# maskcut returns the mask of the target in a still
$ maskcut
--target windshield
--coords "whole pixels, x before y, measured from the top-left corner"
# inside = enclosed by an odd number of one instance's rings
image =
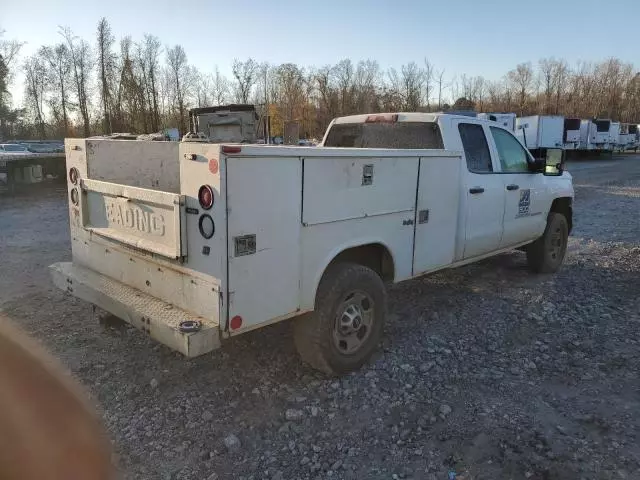
[[[2,147],[3,150],[9,152],[26,152],[27,150],[24,146],[18,145],[5,144]]]
[[[424,149],[444,149],[443,142],[439,126],[433,122],[392,122],[388,123],[350,123],[334,124],[328,134],[324,146],[329,147],[375,148]]]

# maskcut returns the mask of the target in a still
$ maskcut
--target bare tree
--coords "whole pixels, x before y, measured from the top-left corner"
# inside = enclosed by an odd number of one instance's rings
[[[508,73],[508,78],[517,90],[518,94],[520,115],[524,115],[527,98],[534,78],[532,67],[530,63],[521,63],[513,70]]]
[[[167,64],[171,77],[175,101],[174,106],[177,107],[179,124],[181,131],[186,132],[187,128],[185,99],[187,95],[188,79],[187,80],[188,68],[186,54],[182,46],[177,45],[172,48],[167,48]]]
[[[434,76],[434,67],[425,57],[424,62],[424,97],[426,107],[429,112],[430,108],[431,97],[433,96],[432,88]]]
[[[401,70],[402,78],[401,77],[402,90],[401,94],[404,102],[404,109],[407,111],[415,111],[419,109],[423,95],[423,92],[425,80],[425,72],[414,62],[410,62],[410,63],[402,66]]]
[[[41,57],[36,54],[26,59],[24,64],[25,82],[25,96],[29,109],[33,116],[38,134],[41,139],[46,138],[44,111],[44,100],[46,84],[46,67]]]
[[[539,61],[539,74],[540,82],[544,90],[544,103],[542,109],[543,113],[551,113],[551,105],[554,88],[555,59],[551,58],[546,58]]]
[[[115,65],[115,57],[111,49],[115,40],[112,34],[110,25],[104,17],[98,22],[97,35],[97,42],[98,64],[99,86],[100,95],[103,113],[103,131],[106,133],[112,133],[111,116],[111,84],[113,80],[113,72]]]
[[[50,106],[55,119],[62,124],[62,137],[68,136],[70,127],[69,116],[69,88],[71,68],[71,61],[69,51],[67,47],[63,42],[53,47],[42,47],[39,54],[48,64],[48,68],[47,79],[49,84],[49,88],[53,93],[49,101]]]
[[[257,80],[257,76],[259,72],[259,66],[257,62],[251,58],[250,58],[243,62],[235,59],[233,63],[232,70],[233,75],[236,81],[235,90],[236,100],[241,103],[248,103],[251,91]]]
[[[2,39],[5,31],[0,29],[0,55],[3,59],[4,65],[7,70],[7,77],[10,82],[11,78],[11,70],[13,65],[16,60],[21,49],[25,42],[20,42],[17,40],[10,40]]]
[[[138,61],[140,65],[143,82],[147,100],[150,120],[150,126],[153,132],[159,131],[160,125],[160,114],[158,100],[158,93],[159,57],[161,49],[161,44],[159,38],[145,33],[143,42],[138,49]]]
[[[445,84],[444,79],[445,69],[443,69],[437,73],[437,77],[436,83],[438,91],[438,110],[441,110],[443,105],[443,93],[444,89],[449,88],[452,84]]]
[[[211,74],[199,72],[193,68],[192,74],[195,79],[195,85],[194,92],[197,107],[202,107],[211,106],[211,98],[210,96],[213,89],[212,84],[213,82]]]
[[[564,96],[565,92],[566,85],[569,75],[569,69],[566,61],[562,60],[557,60],[554,67],[553,78],[553,82],[555,89],[555,108],[554,112],[556,115],[560,113],[560,99]]]
[[[341,60],[334,68],[333,72],[336,78],[340,102],[340,114],[345,115],[353,113],[352,107],[354,86],[353,88],[354,72],[353,64],[350,59]]]
[[[211,87],[212,89],[211,93],[213,101],[217,105],[221,105],[225,103],[227,99],[229,92],[229,83],[226,77],[221,74],[217,66],[216,66],[214,70]]]
[[[65,40],[70,54],[73,75],[76,91],[76,98],[79,111],[82,119],[84,135],[86,137],[90,136],[90,124],[89,109],[88,88],[90,79],[91,61],[91,53],[89,45],[85,40],[76,38],[70,29],[67,27],[60,31]]]

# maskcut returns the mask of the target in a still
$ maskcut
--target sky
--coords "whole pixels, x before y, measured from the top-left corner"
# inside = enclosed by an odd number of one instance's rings
[[[253,0],[214,0],[191,2],[159,0],[60,0],[0,0],[0,30],[5,30],[4,38],[26,42],[21,53],[23,58],[33,53],[42,45],[60,42],[59,26],[69,26],[75,34],[94,43],[97,24],[102,15],[107,18],[117,39],[128,34],[137,41],[146,33],[154,34],[168,47],[179,43],[185,48],[189,62],[204,72],[213,70],[215,65],[230,78],[232,60],[250,58],[275,64],[290,62],[306,66],[333,64],[344,58],[377,60],[382,68],[397,67],[412,61],[421,63],[427,58],[439,72],[443,68],[447,79],[464,74],[497,80],[520,62],[530,61],[534,64],[543,57],[565,58],[573,65],[579,60],[596,61],[615,56],[640,68],[640,50],[637,38],[638,0],[597,1],[593,0],[456,0],[452,2],[424,0],[273,0],[269,2]],[[22,97],[23,87],[19,74],[11,88],[15,104]]]

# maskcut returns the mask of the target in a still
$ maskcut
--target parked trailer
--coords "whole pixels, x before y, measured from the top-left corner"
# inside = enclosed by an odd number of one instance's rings
[[[564,118],[563,143],[563,148],[566,150],[575,150],[579,149],[580,143],[580,134],[581,120],[578,118]]]
[[[580,143],[579,150],[586,150],[590,151],[599,149],[597,142],[597,132],[598,132],[596,124],[594,120],[581,120],[580,131]],[[607,130],[608,133],[608,127]]]
[[[478,113],[477,118],[485,119],[494,121],[498,123],[509,130],[513,132],[515,129],[516,117],[516,113]]]
[[[537,115],[535,116],[521,117],[516,119],[516,127],[515,134],[522,142],[534,155],[538,152],[551,148],[563,148],[564,117],[560,116],[543,116]]]
[[[635,152],[640,146],[640,125],[638,124],[630,124],[629,127],[629,133],[631,136],[631,144],[629,148],[629,149],[633,149]]]
[[[610,136],[611,120],[607,119],[595,119],[594,122],[596,128],[595,133],[595,137],[594,141],[596,149],[603,150],[610,150]]]
[[[613,151],[618,149],[620,144],[620,140],[621,122],[610,122],[609,137],[609,149]]]
[[[631,133],[630,130],[631,125],[627,123],[620,123],[620,130],[618,146],[618,151],[625,151],[633,148],[634,143],[635,139],[635,134]]]
[[[14,190],[17,185],[31,184],[40,182],[49,175],[65,177],[65,153],[22,153],[20,154],[0,154],[0,180],[3,176],[9,190]]]

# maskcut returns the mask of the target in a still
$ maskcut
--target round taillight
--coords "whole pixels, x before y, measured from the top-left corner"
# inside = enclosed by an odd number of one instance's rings
[[[215,225],[213,220],[211,216],[206,214],[200,216],[199,223],[199,230],[202,236],[206,239],[210,239],[214,235],[215,231]]]
[[[73,205],[78,206],[79,204],[79,194],[77,188],[73,188],[70,193],[70,195],[71,201]]]
[[[198,199],[200,204],[203,209],[207,210],[211,208],[214,202],[214,196],[212,188],[208,185],[202,185],[198,192]]]
[[[79,172],[78,172],[77,168],[73,167],[69,169],[69,179],[73,185],[77,185],[79,176]]]
[[[235,330],[239,329],[242,325],[243,321],[242,317],[238,315],[236,315],[231,319],[230,324],[231,329]]]

